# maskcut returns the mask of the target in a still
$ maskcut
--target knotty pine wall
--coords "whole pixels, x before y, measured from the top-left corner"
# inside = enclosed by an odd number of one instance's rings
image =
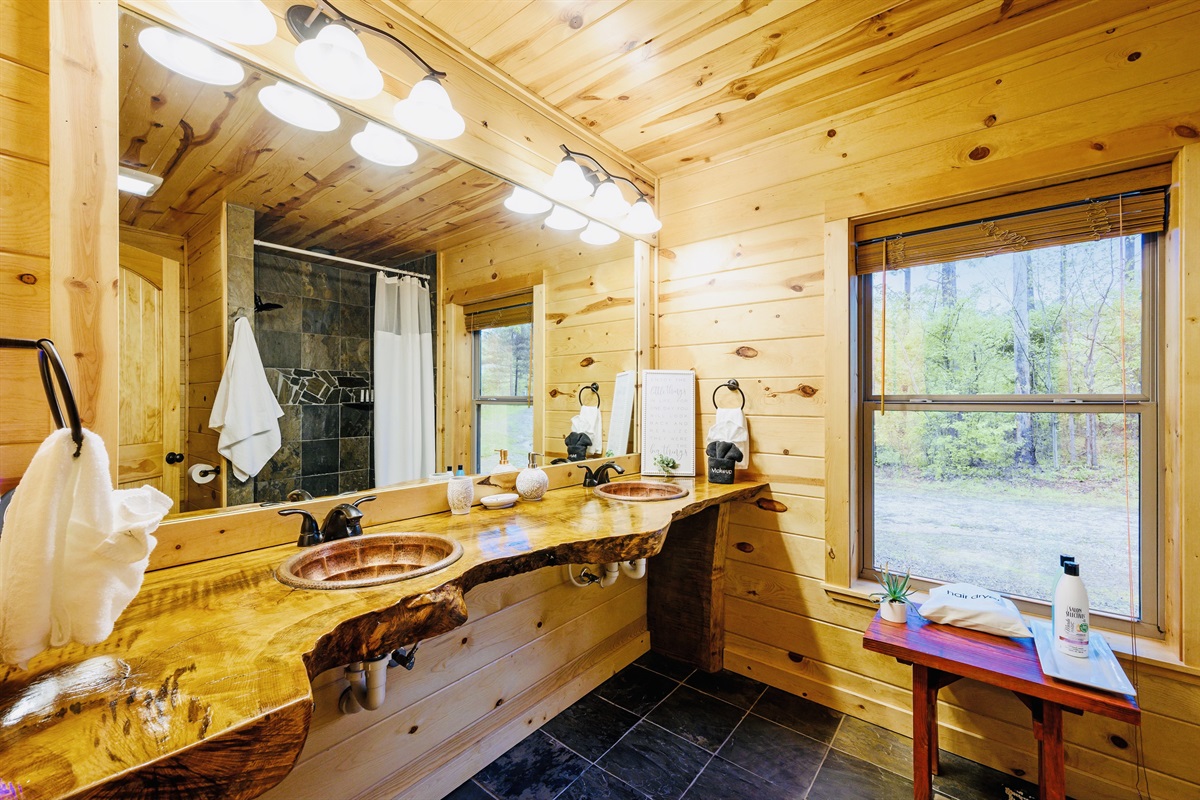
[[[227,354],[227,261],[225,204],[223,204],[196,227],[186,240],[189,259],[186,270],[186,295],[182,298],[187,336],[184,363],[188,396],[184,411],[187,433],[185,439],[186,469],[197,463],[224,465],[217,448],[218,435],[209,428],[208,424]],[[203,486],[184,478],[186,491],[180,496],[184,512],[224,507],[224,474]]]
[[[826,222],[940,201],[1009,186],[1163,161],[1200,136],[1200,66],[1193,49],[1200,32],[1200,11],[1175,4],[1153,10],[1121,29],[1097,30],[893,95],[886,100],[660,178],[664,217],[657,283],[658,367],[698,370],[701,392],[700,427],[710,424],[712,387],[730,377],[738,378],[747,395],[753,468],[771,480],[771,493],[734,505],[728,552],[725,666],[911,736],[910,670],[892,660],[863,652],[860,641],[873,609],[835,600],[821,588],[829,565],[842,570],[845,548],[827,554],[826,503],[834,520],[844,519],[845,491],[826,496],[826,459],[847,465],[846,443],[825,442],[826,395],[847,396],[848,367],[826,362],[827,336],[843,342],[848,330],[829,328],[826,309]],[[1153,796],[1162,800],[1200,797],[1200,771],[1189,743],[1200,740],[1200,684],[1195,674],[1144,667],[1140,670],[1144,750]],[[1012,695],[964,681],[941,692],[942,747],[1005,771],[1035,776],[1036,752],[1027,710]],[[1066,721],[1069,794],[1091,800],[1134,799],[1133,728],[1087,714]],[[834,277],[845,286],[844,241],[831,248]],[[1192,208],[1183,223],[1185,235],[1200,236],[1200,217]],[[1176,557],[1168,566],[1177,575],[1183,566]],[[829,541],[846,541],[845,532],[836,530]],[[786,120],[772,120],[774,130],[786,129]]]
[[[0,27],[0,202],[3,206],[3,222],[0,226],[0,337],[35,338],[50,335],[50,262],[49,137],[45,134],[49,121],[49,3],[2,0],[0,13],[10,23]],[[53,427],[39,378],[36,352],[0,350],[0,485],[0,494],[14,487],[39,444]]]
[[[68,4],[29,0],[0,0],[0,12],[6,21],[0,34],[0,337],[53,338],[70,375],[83,424],[106,440],[114,478],[116,470],[116,360],[104,344],[116,340],[117,228],[115,224],[115,167],[107,157],[116,142],[116,5],[102,0],[84,0]],[[0,352],[0,492],[15,486],[40,442],[52,427],[31,353]],[[110,213],[114,224],[103,224]]]

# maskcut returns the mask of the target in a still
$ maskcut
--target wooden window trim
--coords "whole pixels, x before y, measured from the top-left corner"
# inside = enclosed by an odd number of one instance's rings
[[[1184,310],[1200,308],[1200,143],[1181,148],[1171,164],[1170,213],[1167,226],[1163,297],[1160,321],[1164,362],[1160,384],[1160,481],[1165,545],[1161,557],[1165,596],[1162,618],[1166,634],[1161,642],[1107,632],[1105,636],[1124,661],[1132,660],[1134,652],[1140,666],[1161,674],[1200,676],[1200,605],[1184,601],[1200,594],[1200,561],[1184,558],[1184,554],[1200,551],[1200,494],[1187,491],[1185,476],[1200,474],[1200,376],[1186,365],[1200,363],[1200,318],[1190,317]],[[857,578],[856,518],[851,492],[857,481],[855,415],[858,381],[852,356],[857,346],[857,311],[850,298],[857,296],[853,254],[854,221],[844,218],[826,222],[824,255],[827,386],[825,485],[825,591],[836,601],[868,606],[874,583]]]

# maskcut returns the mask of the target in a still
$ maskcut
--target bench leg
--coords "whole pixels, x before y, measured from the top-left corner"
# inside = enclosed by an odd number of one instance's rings
[[[1045,700],[1030,708],[1033,712],[1033,729],[1038,742],[1039,768],[1039,793],[1041,800],[1065,800],[1065,759],[1063,743],[1063,727],[1062,708],[1057,704]]]
[[[937,685],[931,681],[930,670],[926,667],[913,664],[913,718],[914,800],[932,800],[932,767],[937,761]]]

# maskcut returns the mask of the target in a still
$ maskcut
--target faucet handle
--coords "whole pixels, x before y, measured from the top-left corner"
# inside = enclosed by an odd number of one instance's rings
[[[590,467],[585,465],[584,467],[585,473],[582,484],[584,488],[591,488],[598,485],[596,475]]]
[[[285,509],[278,512],[281,516],[294,515],[303,515],[301,532],[297,542],[298,547],[308,547],[323,543],[324,538],[316,520],[310,512],[304,509]]]
[[[371,495],[359,499],[350,504],[354,507],[360,509],[361,504],[377,500],[377,496]]]

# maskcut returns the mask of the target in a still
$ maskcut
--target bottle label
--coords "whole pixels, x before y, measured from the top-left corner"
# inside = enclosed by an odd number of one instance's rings
[[[1088,610],[1067,603],[1063,611],[1061,628],[1058,637],[1059,648],[1068,654],[1086,657],[1089,649],[1089,633]]]

